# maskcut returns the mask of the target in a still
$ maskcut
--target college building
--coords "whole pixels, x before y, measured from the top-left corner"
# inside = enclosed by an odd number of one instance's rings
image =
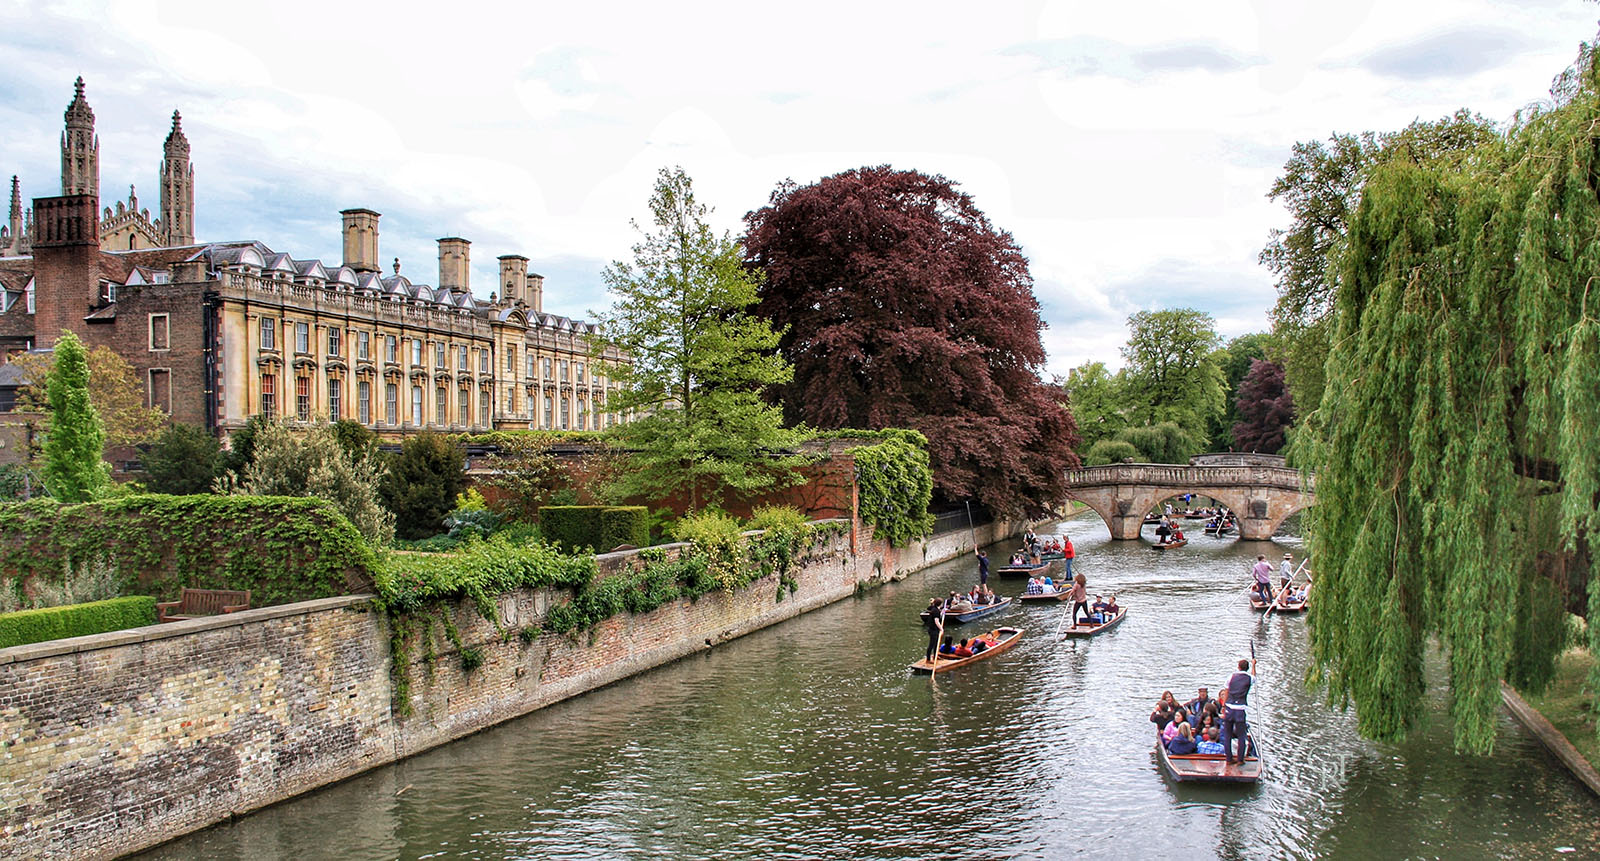
[[[35,198],[24,214],[19,181],[12,177],[9,219],[0,230],[0,356],[50,348],[63,330],[75,333],[89,346],[108,345],[128,362],[144,385],[147,402],[179,421],[225,434],[257,415],[297,422],[354,419],[390,439],[423,428],[454,432],[499,429],[603,429],[622,417],[604,412],[605,394],[613,385],[591,354],[592,324],[542,312],[543,278],[517,253],[499,256],[498,280],[488,302],[470,292],[470,241],[456,237],[439,238],[437,285],[414,283],[400,272],[398,259],[386,276],[379,257],[379,213],[358,207],[341,212],[343,259],[335,263],[294,257],[257,241],[195,242],[194,177],[189,144],[176,111],[161,157],[159,215],[142,208],[132,187],[127,201],[101,207],[95,120],[80,77],[64,118],[60,196]],[[20,375],[0,373],[0,411],[13,400]],[[599,357],[611,364],[627,360],[614,352]]]

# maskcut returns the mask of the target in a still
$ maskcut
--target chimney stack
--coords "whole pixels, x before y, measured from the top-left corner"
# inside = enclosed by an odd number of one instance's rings
[[[500,296],[507,304],[525,301],[525,286],[528,258],[518,255],[504,255],[498,258],[500,265],[499,276]]]
[[[438,238],[439,264],[438,286],[459,293],[470,292],[469,240],[457,237]]]
[[[348,209],[340,212],[343,218],[343,264],[358,272],[381,272],[378,250],[378,227],[379,213],[366,209]]]
[[[542,293],[544,280],[544,276],[534,273],[528,273],[526,280],[525,300],[535,312],[542,313]]]

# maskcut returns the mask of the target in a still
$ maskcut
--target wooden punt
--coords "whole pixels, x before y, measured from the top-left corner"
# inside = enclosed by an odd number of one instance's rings
[[[988,632],[998,640],[996,645],[978,654],[968,657],[952,659],[947,659],[935,656],[937,670],[941,672],[968,665],[1006,651],[1017,643],[1023,633],[1022,629],[1010,627],[1001,627]],[[935,663],[924,659],[912,664],[910,668],[916,673],[932,673],[935,668]]]
[[[1003,597],[998,599],[996,603],[986,605],[976,606],[970,611],[962,613],[954,613],[946,612],[945,617],[945,626],[969,622],[998,612],[1012,605],[1013,599],[1009,597]],[[930,615],[925,611],[922,616],[927,619]]]
[[[1019,601],[1033,603],[1052,603],[1070,600],[1071,588],[1051,592],[1031,593],[1025,592],[1017,597]]]
[[[1241,764],[1228,764],[1223,754],[1200,754],[1172,755],[1168,753],[1158,734],[1155,745],[1158,757],[1164,770],[1174,781],[1181,782],[1252,784],[1259,781],[1262,771],[1262,763],[1252,733],[1249,737],[1249,750],[1254,752]]]
[[[1151,549],[1158,550],[1174,549],[1188,544],[1188,539],[1184,538],[1176,541],[1170,541],[1164,544],[1159,543],[1151,545]]]
[[[1019,566],[1006,565],[995,569],[998,577],[1030,577],[1042,575],[1052,570],[1055,562],[1047,561],[1042,561],[1036,565],[1029,563]]]
[[[1288,613],[1293,614],[1304,612],[1309,608],[1309,588],[1304,600],[1287,604],[1278,603],[1274,612],[1280,614]],[[1247,596],[1253,609],[1259,612],[1265,612],[1271,605],[1260,600],[1254,589],[1248,589]]]
[[[1115,615],[1105,622],[1093,624],[1079,623],[1064,627],[1062,631],[1062,639],[1087,637],[1098,634],[1119,624],[1127,616],[1127,607],[1120,607]]]

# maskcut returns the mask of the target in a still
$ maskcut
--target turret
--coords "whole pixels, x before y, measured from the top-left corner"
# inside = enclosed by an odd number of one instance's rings
[[[64,114],[65,128],[61,140],[62,196],[87,195],[98,197],[98,141],[94,131],[94,113],[86,101],[84,80],[79,76],[75,83],[75,96]]]
[[[180,113],[175,110],[172,117],[172,128],[165,142],[163,159],[160,168],[161,190],[161,224],[165,245],[180,246],[194,244],[194,186],[193,169],[189,159],[190,145],[182,130]]]

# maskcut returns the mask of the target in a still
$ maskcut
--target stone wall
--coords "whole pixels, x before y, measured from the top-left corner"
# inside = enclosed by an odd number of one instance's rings
[[[442,644],[430,667],[417,662],[411,669],[413,713],[403,717],[392,708],[388,625],[363,596],[333,598],[101,635],[0,650],[0,857],[107,858],[130,853],[393,761],[849,596],[863,583],[882,582],[972,550],[968,532],[953,532],[894,549],[854,529],[833,536],[798,571],[799,590],[780,601],[776,575],[730,595],[717,592],[637,616],[621,615],[576,638],[546,634],[529,643],[503,638],[469,606],[456,607],[454,619],[465,645],[483,649],[485,663],[467,673],[453,648]],[[504,625],[525,625],[566,597],[564,590],[538,589],[503,595],[499,609]],[[1013,533],[1010,523],[980,526],[976,537],[984,543]],[[602,568],[629,564],[631,554],[606,554]]]

